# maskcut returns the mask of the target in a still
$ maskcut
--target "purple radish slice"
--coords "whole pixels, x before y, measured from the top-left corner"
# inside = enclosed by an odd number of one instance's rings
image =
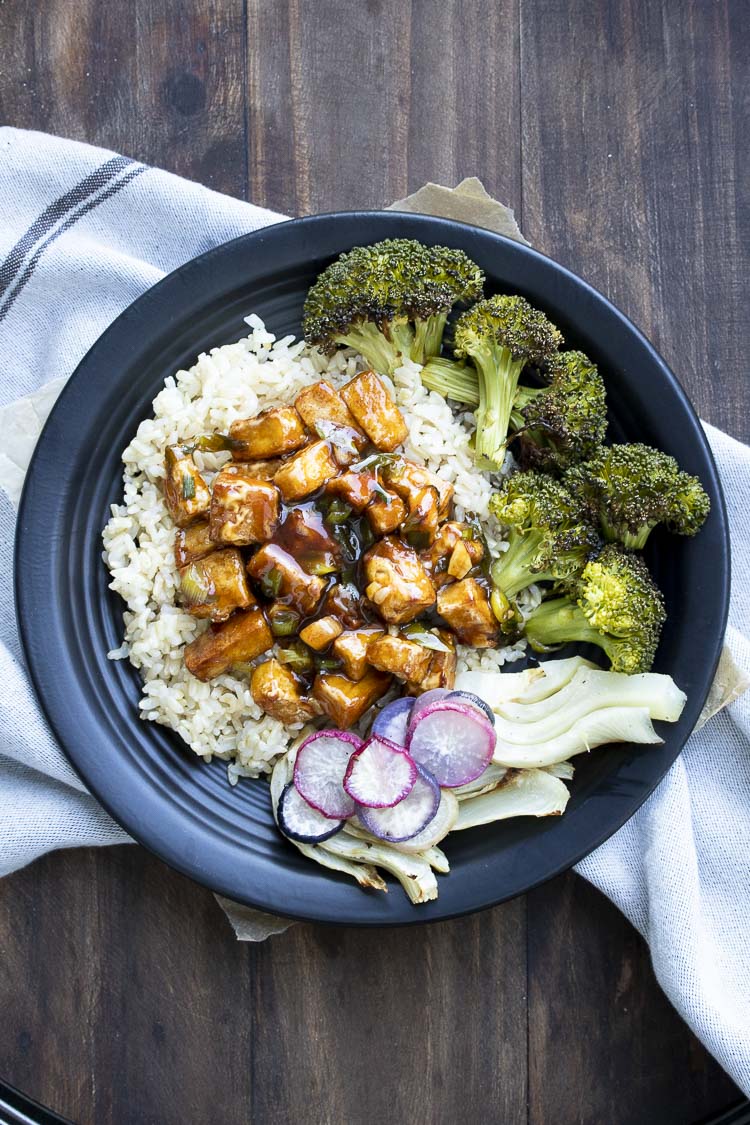
[[[360,824],[373,835],[383,840],[398,843],[409,839],[422,832],[434,817],[440,804],[441,793],[439,785],[433,776],[421,766],[417,765],[417,777],[409,794],[396,805],[385,808],[358,807],[357,814]]]
[[[436,813],[424,828],[414,836],[402,842],[393,843],[398,850],[407,854],[415,854],[429,849],[442,841],[454,827],[458,819],[459,809],[459,802],[451,789],[445,788],[441,790],[440,802]]]
[[[379,735],[373,735],[350,758],[343,783],[344,789],[357,804],[374,808],[385,808],[393,806],[405,798],[414,786],[417,776],[416,765],[403,748]]]
[[[491,759],[497,741],[494,728],[482,713],[474,707],[457,701],[442,699],[432,704],[419,715],[417,721],[410,729],[407,748],[414,760],[432,773],[441,786],[457,787],[472,781],[481,774]]]
[[[385,706],[375,719],[370,734],[381,736],[404,748],[406,741],[406,736],[409,719],[414,705],[414,699],[405,697],[393,701]]]
[[[362,740],[356,735],[346,732],[326,730],[311,735],[299,748],[294,768],[294,784],[306,801],[325,816],[334,819],[345,819],[353,814],[355,802],[343,789],[343,780],[352,754],[362,746]]]
[[[462,690],[456,690],[450,692],[445,698],[451,700],[456,700],[475,707],[484,714],[494,727],[495,724],[495,715],[490,705],[483,699],[479,696],[471,692]]]
[[[280,831],[291,840],[307,843],[318,843],[331,837],[344,826],[345,820],[334,821],[311,806],[297,790],[292,780],[283,789],[277,808],[277,818]]]
[[[423,693],[414,700],[407,733],[407,745],[408,743],[408,733],[416,722],[420,714],[428,707],[435,702],[444,698],[451,693],[448,689],[438,688]]]

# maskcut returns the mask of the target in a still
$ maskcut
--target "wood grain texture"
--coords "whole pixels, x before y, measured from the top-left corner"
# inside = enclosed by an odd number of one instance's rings
[[[0,0],[0,122],[68,135],[114,149],[287,213],[380,206],[431,180],[451,184],[472,173],[515,209],[527,238],[605,290],[656,341],[706,417],[747,439],[750,402],[742,345],[748,325],[748,53],[743,0],[595,0],[360,0],[20,0]],[[53,854],[0,883],[0,1075],[84,1125],[191,1125],[195,1122],[362,1125],[374,1120],[446,1125],[461,1121],[541,1125],[685,1125],[731,1102],[738,1093],[657,990],[645,945],[612,906],[573,875],[472,919],[412,930],[369,932],[300,926],[259,946],[239,945],[211,896],[136,847]]]

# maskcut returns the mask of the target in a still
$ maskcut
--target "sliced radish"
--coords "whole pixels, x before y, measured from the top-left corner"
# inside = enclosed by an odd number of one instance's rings
[[[495,723],[495,715],[490,705],[483,699],[479,696],[469,691],[461,690],[454,690],[445,697],[446,699],[455,700],[474,707],[485,715],[485,716],[494,727]]]
[[[409,721],[408,730],[412,728],[416,722],[420,714],[428,707],[435,702],[444,698],[451,693],[448,689],[438,688],[423,693],[414,700],[412,711]]]
[[[311,806],[297,790],[293,782],[289,782],[282,792],[277,808],[277,819],[280,831],[291,840],[307,843],[318,843],[329,838],[339,831],[345,823],[343,819],[334,821]]]
[[[358,807],[357,813],[360,824],[373,835],[381,839],[392,842],[399,842],[407,840],[422,832],[436,814],[440,803],[441,792],[438,784],[434,777],[421,766],[417,766],[417,778],[407,796],[396,805],[386,808]]]
[[[362,746],[362,740],[352,733],[326,730],[311,735],[299,748],[294,769],[294,784],[306,801],[325,816],[334,819],[345,819],[354,813],[354,801],[343,789],[343,780],[352,754]]]
[[[364,745],[351,756],[343,782],[344,789],[358,804],[374,808],[388,808],[404,799],[414,786],[417,776],[417,769],[415,763],[402,747],[379,735],[372,735]]]
[[[413,698],[404,697],[393,701],[385,706],[375,720],[371,730],[371,734],[383,737],[400,746],[405,747],[407,727],[414,704]]]
[[[478,709],[455,700],[441,699],[427,707],[410,727],[407,748],[414,760],[432,773],[441,786],[457,787],[468,783],[480,775],[491,759],[496,743],[494,728]]]
[[[441,789],[441,796],[439,806],[435,814],[424,828],[415,835],[404,841],[392,843],[398,850],[408,854],[416,854],[430,849],[444,839],[453,828],[458,819],[459,813],[459,802],[451,789]]]

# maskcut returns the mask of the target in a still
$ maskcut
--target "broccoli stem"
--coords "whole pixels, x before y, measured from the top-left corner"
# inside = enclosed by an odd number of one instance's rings
[[[530,614],[525,623],[525,634],[532,648],[538,651],[544,651],[549,648],[569,642],[593,643],[608,652],[607,637],[591,626],[581,609],[567,597],[559,597],[545,601]]]
[[[479,405],[476,415],[477,430],[476,435],[476,453],[498,465],[502,464],[513,405],[520,375],[525,361],[516,359],[509,348],[488,343],[472,353],[479,375]]]
[[[654,524],[646,522],[635,532],[630,531],[627,526],[620,524],[615,525],[609,520],[605,510],[600,510],[600,525],[605,539],[610,542],[620,542],[624,547],[634,550],[640,550],[644,548]]]
[[[544,544],[544,534],[533,531],[511,533],[509,549],[498,557],[491,567],[492,580],[508,598],[512,598],[536,581],[554,580],[554,574],[533,570],[534,562]]]
[[[390,376],[403,362],[403,355],[409,356],[413,337],[408,325],[390,325],[390,339],[373,323],[363,322],[354,326],[344,335],[337,337],[337,342],[342,346],[351,347],[361,354],[375,371]]]
[[[430,357],[439,355],[447,318],[447,312],[416,321],[414,337],[411,353],[411,359],[424,365]]]
[[[429,359],[422,372],[422,381],[426,387],[458,402],[476,406],[479,402],[479,389],[477,373],[473,368],[446,358],[437,356]]]

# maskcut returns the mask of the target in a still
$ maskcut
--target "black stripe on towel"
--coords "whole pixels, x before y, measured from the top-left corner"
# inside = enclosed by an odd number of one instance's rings
[[[150,169],[144,165],[137,165],[126,175],[98,195],[91,199],[70,216],[50,234],[34,253],[14,287],[8,294],[4,302],[0,307],[0,323],[5,318],[32,275],[47,248],[86,215],[117,193],[138,176]]]

